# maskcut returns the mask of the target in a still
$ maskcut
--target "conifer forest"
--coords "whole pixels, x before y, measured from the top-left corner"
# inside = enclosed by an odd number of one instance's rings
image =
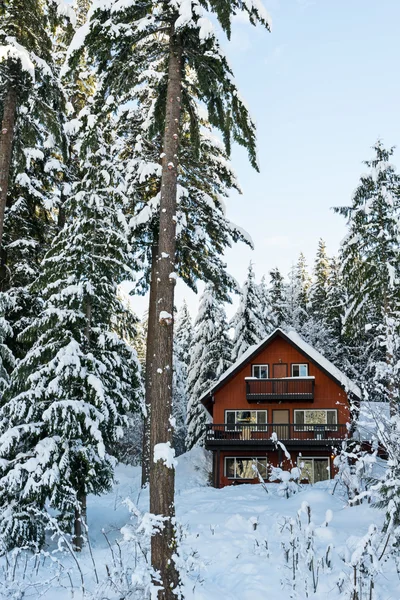
[[[287,229],[296,242],[282,248],[291,257],[283,260],[266,218],[264,237],[271,240],[258,251],[244,215],[251,212],[256,231],[260,196],[266,208],[278,203],[267,186],[273,175],[259,158],[256,121],[267,122],[266,147],[276,127],[285,144],[295,144],[282,123],[273,122],[273,103],[288,103],[287,96],[267,76],[279,60],[284,74],[287,47],[274,41],[275,30],[284,31],[288,12],[297,10],[307,20],[318,10],[329,32],[328,6],[318,0],[152,0],[2,0],[0,12],[0,599],[87,600],[323,600],[398,600],[400,596],[400,165],[396,124],[390,138],[378,127],[386,106],[376,108],[377,120],[365,118],[362,142],[351,146],[357,177],[343,177],[342,194],[326,209],[321,223],[305,208],[314,230]],[[260,46],[266,49],[265,69],[242,86],[229,52],[246,52],[250,72]],[[319,181],[322,196],[340,175],[334,163],[317,176],[319,147],[315,147],[305,179]],[[264,84],[272,91],[255,110],[241,96],[261,94]],[[283,155],[278,157],[288,181],[297,182]],[[273,358],[280,348],[290,348],[292,359]],[[303,199],[295,193],[288,206],[299,206]],[[288,227],[284,207],[279,228]],[[232,251],[244,254],[235,266]],[[339,145],[350,162],[345,139]],[[303,32],[305,43],[320,43]],[[400,89],[393,84],[393,96],[400,100]],[[233,201],[237,224],[230,220]],[[246,26],[246,42],[237,35]],[[336,389],[340,402],[328,395]]]

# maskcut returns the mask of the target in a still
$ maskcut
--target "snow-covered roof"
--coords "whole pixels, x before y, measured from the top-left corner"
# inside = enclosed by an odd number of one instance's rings
[[[215,390],[228,378],[250,359],[254,356],[275,337],[279,335],[291,342],[302,352],[334,378],[344,388],[346,392],[349,392],[361,399],[361,389],[340,370],[319,352],[300,337],[296,331],[292,330],[286,332],[279,328],[277,328],[263,340],[259,343],[249,347],[230,368],[225,371],[220,378],[206,393],[203,398],[204,399],[212,395]]]

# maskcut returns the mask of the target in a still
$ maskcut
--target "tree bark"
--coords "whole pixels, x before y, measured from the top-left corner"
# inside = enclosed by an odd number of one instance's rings
[[[166,115],[163,150],[160,208],[160,224],[158,254],[156,264],[156,279],[154,336],[153,359],[149,374],[150,381],[149,392],[149,399],[151,407],[151,453],[157,444],[173,442],[173,428],[171,424],[173,370],[173,319],[175,278],[170,276],[175,270],[176,236],[177,175],[181,107],[182,75],[182,50],[180,41],[172,23],[169,46],[169,64]],[[161,459],[156,462],[150,455],[150,509],[151,513],[162,518],[163,526],[151,537],[151,560],[153,568],[159,573],[162,587],[158,594],[158,600],[173,600],[176,596],[174,591],[179,583],[179,578],[173,559],[176,548],[174,493],[175,470],[172,464],[169,468]]]
[[[7,198],[9,183],[15,124],[16,117],[17,99],[16,89],[10,85],[5,95],[3,115],[0,134],[0,247],[2,243],[4,224],[4,216]]]
[[[74,528],[73,545],[75,550],[79,552],[83,549],[84,543],[84,539],[86,531],[87,507],[87,498],[85,492],[80,492],[82,493],[78,493],[77,499],[79,503],[79,507],[75,508],[74,523]]]
[[[146,416],[144,420],[142,447],[142,487],[149,483],[150,471],[150,429],[151,401],[151,390],[152,380],[150,375],[153,368],[155,329],[155,324],[157,319],[156,300],[157,272],[157,268],[158,246],[153,244],[152,248],[151,269],[150,290],[146,347],[146,362],[145,385],[145,394]]]

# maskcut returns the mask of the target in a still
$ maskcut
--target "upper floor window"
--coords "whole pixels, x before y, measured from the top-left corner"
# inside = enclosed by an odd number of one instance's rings
[[[307,377],[308,375],[308,364],[292,364],[291,368],[292,372],[292,374],[291,372],[292,377]]]
[[[267,420],[267,411],[263,410],[254,410],[250,411],[246,410],[231,410],[233,411],[228,410],[226,413],[226,424],[250,424],[248,425],[256,424],[266,424]]]
[[[330,426],[334,427],[337,423],[337,409],[310,409],[308,410],[294,410],[294,420],[296,426],[305,426],[300,428],[300,430],[306,431],[308,430],[307,425],[310,425],[312,429],[316,425],[323,425]]]
[[[268,370],[268,365],[263,365],[259,364],[261,365],[252,365],[252,377],[254,377],[260,379],[266,379],[268,378],[269,368]]]

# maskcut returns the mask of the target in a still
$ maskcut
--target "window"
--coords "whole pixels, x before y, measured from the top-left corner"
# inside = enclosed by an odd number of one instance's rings
[[[268,371],[269,373],[268,365],[252,365],[252,377],[254,377],[260,379],[267,379],[268,377]]]
[[[332,431],[337,430],[337,409],[319,410],[311,410],[294,410],[295,431],[310,431],[314,430],[314,426],[322,425],[327,426],[323,428]]]
[[[292,377],[307,377],[308,375],[308,364],[292,364],[291,369]]]
[[[319,481],[324,481],[330,479],[330,458],[320,457],[316,458],[312,457],[304,457],[299,456],[297,460],[297,465],[301,472],[301,480],[307,480],[311,483],[315,483]]]
[[[253,457],[249,458],[233,457],[225,457],[225,477],[232,479],[255,479],[257,476],[254,467],[257,469],[263,479],[267,479],[267,458],[263,458]]]
[[[267,422],[267,410],[255,410],[247,411],[237,410],[235,411],[226,411],[226,424],[232,424],[230,425],[239,424],[247,425],[266,424]]]

